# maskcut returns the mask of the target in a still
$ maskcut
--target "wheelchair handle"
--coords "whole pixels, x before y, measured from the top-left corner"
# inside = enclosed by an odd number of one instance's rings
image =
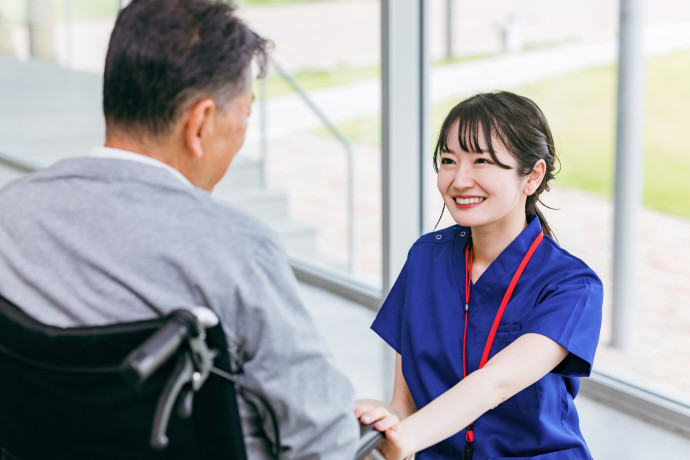
[[[128,355],[123,362],[126,379],[136,386],[145,381],[172,356],[189,336],[198,333],[195,323],[195,316],[190,311],[180,310],[172,313],[170,319],[141,345]]]

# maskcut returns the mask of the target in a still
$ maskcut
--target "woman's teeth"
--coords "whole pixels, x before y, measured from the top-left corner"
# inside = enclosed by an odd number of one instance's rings
[[[485,198],[479,197],[473,197],[471,198],[456,198],[455,200],[457,204],[463,205],[479,203],[485,200]]]

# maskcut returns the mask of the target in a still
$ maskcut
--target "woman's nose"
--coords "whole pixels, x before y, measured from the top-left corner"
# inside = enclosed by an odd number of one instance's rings
[[[454,186],[457,188],[465,188],[470,187],[474,184],[474,180],[472,172],[471,166],[463,163],[460,163],[457,168],[454,179]]]

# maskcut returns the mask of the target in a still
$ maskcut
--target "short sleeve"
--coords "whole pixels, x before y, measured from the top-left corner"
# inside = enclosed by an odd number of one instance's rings
[[[408,267],[408,262],[406,262],[401,271],[397,279],[380,309],[371,327],[371,329],[375,332],[394,349],[401,354],[401,335],[403,324],[404,309],[406,288]]]
[[[590,269],[571,270],[565,275],[551,282],[542,293],[536,306],[527,322],[526,333],[538,333],[553,340],[565,348],[570,353],[566,358],[553,372],[567,376],[590,376],[596,348],[598,344],[602,318],[603,290],[602,283]]]

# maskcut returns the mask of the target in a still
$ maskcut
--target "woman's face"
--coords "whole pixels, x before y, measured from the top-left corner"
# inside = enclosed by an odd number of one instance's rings
[[[529,177],[519,177],[515,159],[495,137],[492,142],[497,159],[512,169],[505,169],[497,165],[492,158],[486,145],[480,142],[481,152],[470,152],[462,150],[458,138],[459,123],[457,122],[451,127],[447,141],[448,151],[441,151],[437,179],[437,185],[447,207],[456,223],[463,226],[472,227],[475,231],[482,228],[499,228],[506,225],[513,226],[525,222],[525,186]],[[479,139],[483,139],[483,133],[479,132]]]

